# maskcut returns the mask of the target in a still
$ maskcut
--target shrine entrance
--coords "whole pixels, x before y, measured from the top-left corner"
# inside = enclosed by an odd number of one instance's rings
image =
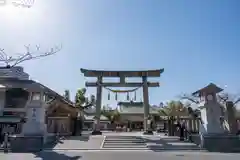
[[[87,87],[95,87],[97,88],[96,99],[96,112],[93,132],[92,133],[93,135],[102,134],[100,130],[100,124],[101,108],[102,92],[102,88],[104,88],[108,90],[116,93],[116,95],[115,99],[117,100],[117,93],[120,92],[124,92],[128,93],[134,91],[139,88],[143,87],[143,93],[144,115],[144,134],[153,134],[152,130],[150,128],[150,122],[151,124],[149,113],[149,102],[148,87],[159,87],[159,83],[157,82],[148,82],[148,77],[160,77],[160,76],[164,71],[164,69],[155,70],[139,71],[111,71],[97,70],[93,70],[81,69],[81,71],[84,75],[86,77],[90,77],[97,78],[97,82],[86,82],[85,85]],[[122,91],[110,89],[109,87],[132,87],[130,88],[136,87],[135,89]],[[119,82],[103,82],[103,78],[119,78]],[[126,82],[126,78],[142,78],[142,82]]]

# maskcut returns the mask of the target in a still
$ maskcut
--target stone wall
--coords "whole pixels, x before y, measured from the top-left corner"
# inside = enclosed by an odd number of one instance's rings
[[[18,136],[14,137],[10,137],[10,150],[13,152],[27,152],[40,151],[42,149],[44,142],[43,137],[41,136]]]
[[[240,137],[235,135],[217,135],[213,136],[204,136],[204,146],[202,146],[208,150],[208,151],[223,152],[240,152]]]
[[[9,138],[10,146],[10,150],[13,152],[34,152],[41,151],[46,145],[50,145],[56,141],[57,137],[54,135],[49,135],[45,138],[42,136],[10,136]]]

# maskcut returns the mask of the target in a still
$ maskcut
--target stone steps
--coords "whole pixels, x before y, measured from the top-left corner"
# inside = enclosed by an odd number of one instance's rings
[[[145,142],[141,137],[131,136],[106,136],[104,140],[102,148],[109,149],[147,149],[146,143]]]

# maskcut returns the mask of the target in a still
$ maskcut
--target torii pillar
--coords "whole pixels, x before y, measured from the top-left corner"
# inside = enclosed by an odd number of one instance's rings
[[[97,86],[96,101],[96,112],[94,125],[94,129],[92,133],[94,135],[100,135],[102,134],[100,130],[100,126],[99,128],[100,124],[101,111],[102,95],[102,86],[100,85]],[[102,83],[102,76],[98,76],[97,82],[100,84]]]
[[[143,85],[143,96],[144,112],[144,134],[153,134],[152,130],[150,128],[150,124],[148,124],[149,116],[149,100],[148,87],[147,76],[143,76],[145,77],[142,77]]]

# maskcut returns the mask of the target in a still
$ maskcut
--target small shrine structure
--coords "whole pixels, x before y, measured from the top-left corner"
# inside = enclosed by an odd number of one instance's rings
[[[41,145],[48,141],[49,137],[54,137],[56,132],[60,134],[71,135],[73,131],[72,125],[74,122],[74,118],[78,117],[77,116],[78,110],[70,101],[68,101],[62,96],[57,93],[49,88],[35,81],[30,79],[28,74],[24,72],[23,67],[17,66],[11,67],[0,67],[0,128],[2,132],[8,131],[12,137],[10,139],[12,150],[32,149],[41,147]]]

